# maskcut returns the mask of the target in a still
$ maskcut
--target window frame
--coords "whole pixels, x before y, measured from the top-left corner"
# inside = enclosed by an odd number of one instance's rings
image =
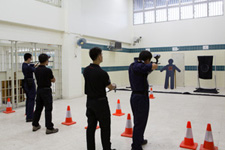
[[[212,17],[224,16],[224,0],[207,0],[203,1],[195,2],[195,0],[191,0],[191,2],[183,3],[179,0],[179,4],[168,5],[168,1],[167,1],[165,6],[162,6],[157,8],[156,5],[156,1],[158,0],[154,0],[154,7],[146,9],[145,8],[145,0],[142,0],[143,6],[142,10],[134,11],[134,7],[135,0],[133,0],[133,25],[139,25],[148,24],[159,23],[175,21],[187,20],[194,19],[198,19]],[[209,13],[209,3],[212,2],[218,2],[221,1],[223,5],[222,6],[222,15],[216,15],[210,16]],[[195,18],[195,5],[201,4],[205,4],[206,2],[207,6],[207,16],[203,17],[199,17]],[[181,7],[185,6],[189,6],[192,5],[192,12],[193,10],[192,18],[182,19],[181,16]],[[169,20],[168,12],[169,8],[179,8],[179,19],[177,20]],[[160,9],[166,9],[166,13],[167,17],[166,21],[163,21],[157,22],[156,17],[156,11]],[[147,11],[154,11],[154,22],[145,22],[145,12],[149,12]],[[143,23],[139,24],[135,24],[134,19],[134,15],[135,13],[139,13],[142,12],[143,14],[143,19],[142,17]]]

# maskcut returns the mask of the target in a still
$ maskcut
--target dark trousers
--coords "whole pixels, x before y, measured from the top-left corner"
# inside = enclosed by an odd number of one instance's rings
[[[52,112],[53,106],[52,108],[53,101],[52,96],[52,92],[51,88],[45,88],[41,89],[38,89],[37,91],[36,104],[36,108],[34,114],[33,121],[32,125],[35,126],[39,126],[39,122],[43,108],[44,106],[45,108],[45,125],[47,129],[53,129],[54,124],[52,122]]]
[[[143,95],[144,94],[134,94],[132,93],[130,101],[133,114],[134,118],[133,136],[132,141],[133,139],[132,148],[134,150],[142,150],[142,145],[144,138],[144,133],[146,126],[148,118],[149,112],[149,99],[147,94]]]
[[[88,127],[86,133],[87,146],[87,150],[95,150],[95,134],[97,123],[98,120],[99,122],[99,123],[101,131],[101,138],[103,149],[104,150],[111,150],[111,145],[110,138],[111,134],[110,129],[111,121],[110,115],[110,111],[107,98],[93,99],[87,98],[87,105],[86,103],[87,109],[86,114],[88,121]]]
[[[34,105],[35,104],[36,90],[35,83],[33,83],[31,87],[28,87],[27,83],[25,81],[24,88],[26,95],[26,109],[25,107],[26,111],[25,109],[26,116],[26,120],[31,119],[33,119]]]

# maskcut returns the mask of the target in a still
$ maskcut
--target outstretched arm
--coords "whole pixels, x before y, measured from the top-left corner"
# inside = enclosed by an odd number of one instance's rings
[[[160,71],[161,72],[167,69],[167,65],[163,67]]]
[[[174,65],[175,70],[178,70],[176,71],[181,72],[181,70]]]

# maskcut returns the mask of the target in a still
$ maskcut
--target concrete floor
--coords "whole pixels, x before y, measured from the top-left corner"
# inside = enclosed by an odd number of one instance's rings
[[[204,141],[207,123],[211,123],[213,134],[214,144],[219,147],[219,150],[225,150],[225,97],[198,96],[171,94],[164,94],[154,93],[155,99],[150,101],[150,115],[145,133],[145,137],[150,142],[142,148],[145,150],[178,150],[181,142],[186,134],[186,122],[191,120],[194,139],[199,145],[198,150]],[[40,123],[42,127],[39,131],[35,132],[30,131],[32,128],[31,123],[26,123],[24,113],[25,107],[15,109],[16,113],[8,114],[0,113],[0,150],[86,150],[86,133],[84,128],[87,124],[86,123],[85,109],[86,97],[82,95],[82,97],[70,100],[60,100],[54,101],[53,120],[55,127],[59,128],[59,133],[50,135],[45,135],[44,118],[44,112],[42,115]],[[108,93],[109,102],[111,110],[111,114],[115,112],[117,99],[120,99],[122,110],[126,115],[120,117],[114,116],[111,117],[112,143],[112,148],[116,148],[118,150],[130,150],[132,139],[130,138],[121,137],[120,135],[125,129],[127,113],[131,113],[130,105],[129,101],[130,97],[130,92],[123,91],[119,91],[116,93],[112,92]],[[70,126],[65,126],[61,124],[65,119],[67,105],[70,105],[73,119],[77,124]],[[96,150],[102,150],[100,138],[100,128],[96,132]],[[179,88],[172,91],[193,91],[193,88]],[[154,87],[154,90],[164,90],[160,87]],[[225,94],[225,90],[220,90],[220,94]]]

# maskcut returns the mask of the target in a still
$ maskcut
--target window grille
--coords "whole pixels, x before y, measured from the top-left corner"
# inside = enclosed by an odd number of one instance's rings
[[[139,24],[154,23],[159,22],[172,21],[188,19],[203,18],[205,17],[220,16],[224,15],[224,0],[133,0],[133,24],[135,25]]]

